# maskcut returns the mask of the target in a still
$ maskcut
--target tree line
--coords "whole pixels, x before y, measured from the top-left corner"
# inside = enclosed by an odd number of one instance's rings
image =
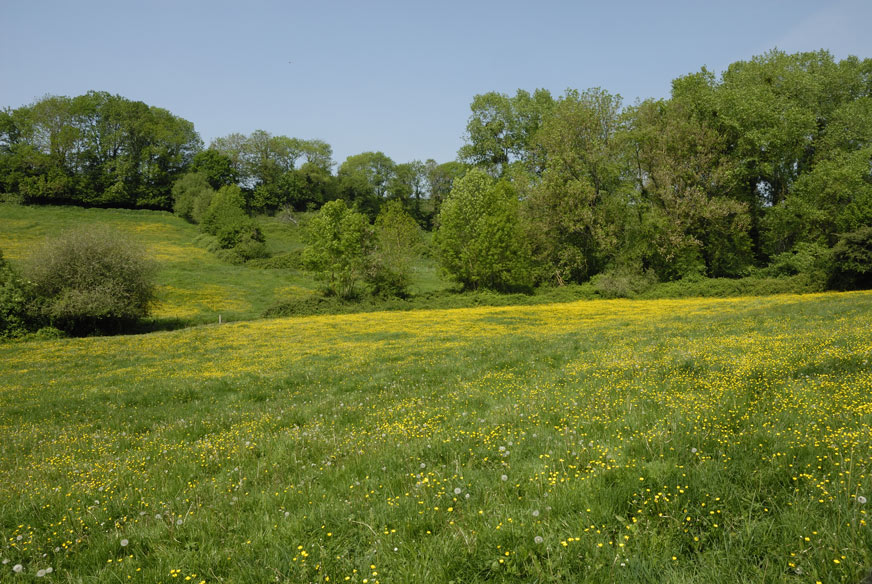
[[[603,89],[569,90],[556,98],[545,89],[475,95],[458,160],[440,164],[432,160],[396,163],[380,151],[352,155],[336,168],[329,143],[257,132],[219,137],[205,150],[191,124],[160,109],[95,91],[76,98],[50,97],[0,115],[0,189],[28,202],[172,209],[220,238],[229,249],[239,245],[255,256],[262,238],[247,216],[286,209],[316,211],[332,201],[343,201],[324,210],[324,221],[335,225],[320,230],[341,238],[345,213],[359,213],[372,230],[385,203],[396,200],[390,216],[397,221],[401,210],[434,234],[434,248],[445,270],[464,287],[519,291],[547,282],[562,285],[610,275],[638,281],[667,281],[685,278],[804,274],[821,285],[846,288],[872,285],[872,60],[852,57],[837,62],[827,51],[788,54],[777,50],[731,65],[719,77],[705,68],[673,80],[670,97],[624,105],[622,98]],[[335,262],[327,286],[336,293],[347,288],[338,282]],[[331,263],[308,255],[312,270]],[[312,235],[312,247],[333,245]],[[220,217],[232,217],[230,230],[222,228]],[[363,234],[360,219],[345,221]]]

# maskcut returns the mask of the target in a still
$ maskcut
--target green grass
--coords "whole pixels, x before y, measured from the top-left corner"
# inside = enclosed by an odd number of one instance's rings
[[[381,313],[266,320],[122,337],[20,342],[0,346],[0,559],[0,581],[35,581],[36,570],[53,568],[46,580],[61,582],[220,582],[570,582],[857,582],[872,569],[872,537],[865,499],[872,496],[872,337],[869,330],[872,292],[758,298],[581,302],[545,305]]]

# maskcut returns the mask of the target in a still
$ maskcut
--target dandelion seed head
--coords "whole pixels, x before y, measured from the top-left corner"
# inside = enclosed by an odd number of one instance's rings
[[[508,476],[504,474],[500,476],[502,481],[506,481],[508,480]]]
[[[128,545],[129,541],[127,539],[123,539],[119,542],[122,547],[126,547]]]
[[[532,516],[534,517],[538,517],[540,514],[539,510],[537,509],[532,511]]]
[[[458,487],[457,486],[454,490],[454,493],[458,495],[462,492],[462,489]]]
[[[858,496],[856,499],[859,504],[865,504],[867,501],[866,497],[862,496]]]
[[[691,452],[695,454],[695,453],[699,452],[698,451],[696,447],[692,447],[691,450]]]
[[[21,573],[23,571],[23,567],[21,564],[17,564],[13,566],[13,572],[17,573]]]
[[[46,575],[46,571],[43,569],[41,569],[36,572],[36,577],[41,578],[45,576]]]
[[[544,538],[541,536],[535,536],[534,541],[537,544],[541,544],[544,542]]]

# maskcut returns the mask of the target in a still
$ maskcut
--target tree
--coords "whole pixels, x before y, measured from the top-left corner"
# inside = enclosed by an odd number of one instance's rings
[[[217,190],[223,186],[229,186],[238,182],[239,176],[231,158],[215,149],[210,148],[197,153],[193,158],[190,171],[202,174],[212,188]]]
[[[661,279],[670,280],[692,275],[737,276],[751,261],[751,244],[748,232],[750,223],[746,204],[734,198],[738,174],[733,159],[729,157],[725,139],[714,130],[697,120],[681,101],[646,101],[628,113],[630,151],[633,157],[632,166],[636,171],[638,199],[634,206],[639,210],[639,232],[633,241],[640,246],[631,252],[642,260],[645,267],[654,269]]]
[[[537,262],[548,277],[559,283],[584,281],[600,271],[618,255],[619,238],[627,215],[626,194],[627,187],[620,149],[616,135],[620,126],[620,97],[597,88],[580,93],[571,89],[554,106],[535,137],[544,159],[544,172],[531,191],[524,208],[529,224],[529,235]]]
[[[420,228],[415,219],[408,214],[399,200],[391,200],[383,206],[374,224],[374,236],[367,280],[372,286],[374,294],[379,295],[406,297],[411,282],[414,259],[418,256],[423,243]]]
[[[869,170],[872,159],[872,146],[862,150],[837,153],[815,164],[813,168],[797,179],[788,197],[775,206],[769,209],[764,222],[766,229],[765,249],[769,254],[774,255],[790,250],[799,243],[813,243],[828,247],[835,245],[841,234],[855,231],[866,225],[872,225],[872,175]]]
[[[232,163],[240,184],[245,190],[247,207],[254,210],[271,212],[300,198],[298,193],[290,192],[299,187],[298,177],[294,175],[298,161],[305,159],[305,165],[317,168],[324,174],[329,174],[332,166],[332,149],[326,142],[319,140],[307,140],[282,136],[275,136],[263,130],[255,130],[251,135],[233,134],[214,140],[210,147],[226,156]]]
[[[540,171],[541,158],[536,150],[533,138],[543,120],[554,104],[549,91],[539,88],[532,95],[520,88],[514,97],[494,92],[476,95],[470,107],[472,112],[467,124],[466,142],[458,152],[459,159],[469,164],[479,166],[496,175],[502,175],[510,163],[519,162],[528,170],[535,173]]]
[[[453,186],[454,181],[464,175],[468,170],[468,166],[463,163],[456,161],[451,161],[441,164],[436,163],[434,159],[428,159],[425,163],[425,171],[426,179],[429,190],[429,197],[432,208],[433,217],[438,216],[443,201],[449,194]]]
[[[146,257],[145,251],[128,236],[100,225],[88,225],[47,240],[28,260],[27,275],[33,283],[35,292],[40,301],[40,315],[52,325],[73,334],[85,334],[97,331],[120,332],[127,325],[146,316],[154,295],[153,265]]]
[[[173,201],[173,213],[193,223],[200,223],[215,193],[206,175],[199,172],[192,172],[183,176],[175,182],[172,189]]]
[[[395,172],[395,162],[382,152],[365,152],[360,154],[349,156],[339,169],[337,174],[340,194],[346,201],[357,204],[360,209],[371,216],[375,216],[388,191],[388,185]]]
[[[443,204],[439,217],[439,229],[434,237],[443,269],[466,289],[486,288],[499,291],[528,290],[534,283],[531,254],[521,229],[517,195],[509,183],[496,180],[481,169],[474,169],[456,181],[450,194]]]
[[[417,218],[421,215],[421,200],[424,194],[426,177],[424,164],[417,160],[408,163],[397,164],[392,175],[387,184],[387,191],[389,198],[399,200],[406,210],[412,210]]]
[[[365,215],[347,207],[343,200],[335,200],[325,204],[317,214],[308,223],[305,234],[306,246],[303,251],[302,258],[304,267],[313,273],[318,280],[324,283],[327,294],[346,299],[353,298],[356,294],[356,284],[367,274],[372,240],[371,228]]]

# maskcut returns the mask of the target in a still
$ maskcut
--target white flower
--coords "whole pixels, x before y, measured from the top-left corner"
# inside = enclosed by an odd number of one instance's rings
[[[45,576],[46,572],[44,569],[37,570],[36,577],[40,578]]]
[[[177,525],[182,525],[183,521],[182,519],[177,519],[176,524]]]
[[[23,570],[24,569],[22,565],[21,564],[17,564],[13,566],[13,571],[16,573],[21,573]]]
[[[865,504],[867,501],[867,499],[863,496],[858,496],[856,499],[859,504]]]
[[[533,517],[538,517],[540,513],[539,510],[535,510],[531,512]]]
[[[458,487],[454,489],[454,493],[457,495],[459,495],[462,491],[462,489]]]
[[[695,454],[698,451],[697,448],[693,447],[691,448],[691,452]]]
[[[537,544],[542,544],[544,541],[543,537],[539,536],[535,536],[534,541]]]
[[[426,464],[422,462],[420,465],[421,470],[422,469],[426,468]]]
[[[500,476],[502,481],[506,481],[508,480],[508,476],[504,474]]]
[[[128,545],[129,541],[127,539],[123,539],[119,542],[122,547],[126,547]]]

